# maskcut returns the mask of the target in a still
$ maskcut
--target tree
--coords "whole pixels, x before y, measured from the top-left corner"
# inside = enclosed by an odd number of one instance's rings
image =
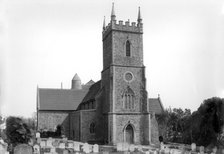
[[[212,144],[219,145],[218,141],[220,136],[223,132],[224,118],[224,99],[223,99],[215,97],[208,99],[204,100],[203,104],[198,108],[197,112],[198,114],[196,115],[201,116],[199,117],[197,122],[200,124],[198,129],[200,129],[200,134],[197,141],[200,144],[206,146]]]
[[[0,114],[0,126],[3,122],[4,124],[4,119]]]
[[[183,110],[179,108],[170,109],[166,110],[163,114],[157,116],[157,120],[159,125],[159,129],[161,128],[165,129],[165,133],[166,135],[165,140],[167,141],[181,143],[190,144],[193,142],[199,145],[208,146],[208,145],[212,146],[216,145],[217,146],[224,146],[224,130],[223,132],[224,126],[224,99],[214,97],[205,100],[200,106],[197,111],[196,111],[191,114],[191,111],[188,109]]]
[[[181,143],[190,143],[191,139],[189,135],[191,133],[188,131],[190,126],[189,124],[191,113],[190,109],[187,109],[183,110],[180,108],[172,108],[174,109],[168,108],[170,109],[166,109],[162,114],[156,115],[157,120],[159,127],[160,134],[164,137],[165,141]]]
[[[22,143],[26,143],[26,145],[29,141],[31,137],[31,133],[29,128],[26,123],[23,122],[22,119],[17,117],[11,117],[13,116],[6,118],[6,134],[8,141],[8,143],[12,144],[13,146],[17,146],[15,145]]]

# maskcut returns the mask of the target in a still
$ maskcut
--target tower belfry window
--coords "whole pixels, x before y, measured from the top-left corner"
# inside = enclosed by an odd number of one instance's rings
[[[126,56],[129,57],[131,56],[131,45],[129,40],[127,40],[126,43]]]

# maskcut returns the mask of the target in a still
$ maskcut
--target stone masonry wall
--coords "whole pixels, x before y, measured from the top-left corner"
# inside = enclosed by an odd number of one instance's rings
[[[110,111],[111,106],[110,101],[111,103],[110,91],[111,93],[110,89],[111,91],[111,81],[113,77],[112,78],[111,72],[111,68],[108,69],[102,72],[102,80],[101,80],[103,91],[104,89],[104,100],[100,100],[104,103],[99,103],[101,104],[103,109],[102,112],[106,113]]]
[[[69,136],[69,116],[68,118],[69,113],[68,112],[56,111],[39,111],[38,116],[38,130],[44,129],[52,131],[56,131],[55,130],[57,126],[58,125],[62,125],[64,132],[64,136],[65,134],[68,138]]]
[[[144,111],[141,109],[146,109],[147,107],[147,103],[146,101],[147,99],[142,98],[146,96],[144,95],[145,91],[145,84],[143,78],[144,78],[143,75],[144,68],[123,67],[115,67],[114,80],[114,98],[115,96],[114,101],[115,111],[113,112],[129,112],[131,111],[129,110],[124,109],[122,97],[122,95],[128,86],[132,89],[135,95],[134,100],[134,109],[130,112],[140,112]],[[127,72],[131,72],[133,76],[133,78],[131,82],[129,82],[125,81],[125,73]]]
[[[95,133],[90,133],[90,125],[91,123],[95,123],[95,125],[97,125],[97,121],[98,122],[96,118],[96,110],[94,109],[92,110],[84,110],[80,111],[81,113],[81,140],[82,142],[95,141]]]
[[[111,32],[103,41],[103,69],[106,69],[112,62],[112,42],[111,44],[112,40],[112,37]]]
[[[142,38],[142,34],[128,33],[116,31],[111,32],[113,33],[113,64],[127,66],[143,66],[143,49]],[[131,44],[131,56],[129,57],[126,56],[126,41],[129,40]]]
[[[153,145],[154,144],[159,144],[159,133],[157,119],[156,121],[155,115],[152,115],[151,122],[152,126],[151,129],[152,135],[151,136]]]
[[[145,133],[148,132],[144,130],[148,128],[149,129],[147,119],[148,121],[148,115],[140,115],[134,114],[130,114],[128,115],[116,115],[116,141],[117,143],[126,141],[125,140],[124,135],[125,127],[129,124],[131,124],[134,128],[134,143],[137,144],[147,144],[146,140],[148,140],[148,134]]]
[[[76,141],[80,141],[80,111],[76,111],[70,114],[70,138]]]

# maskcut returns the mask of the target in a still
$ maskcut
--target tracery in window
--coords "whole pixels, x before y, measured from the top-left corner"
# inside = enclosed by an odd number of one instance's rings
[[[127,88],[122,95],[123,103],[123,107],[126,109],[134,109],[134,98],[135,96],[133,90],[128,86]]]

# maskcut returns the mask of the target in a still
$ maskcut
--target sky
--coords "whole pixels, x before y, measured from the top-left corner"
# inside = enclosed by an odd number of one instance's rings
[[[0,114],[7,116],[11,115],[29,117],[36,111],[36,100],[37,86],[40,88],[61,88],[61,82],[64,89],[71,89],[71,78],[78,72],[83,84],[91,80],[97,81],[101,79],[102,63],[102,29],[104,15],[106,19],[106,25],[110,20],[112,2],[115,2],[115,9],[116,19],[126,21],[130,19],[131,22],[137,20],[138,7],[141,6],[141,13],[143,20],[143,36],[144,64],[146,68],[147,88],[149,97],[158,97],[159,93],[164,107],[179,108],[188,108],[195,111],[205,99],[216,96],[224,98],[224,0],[130,0],[93,0],[0,0]]]

